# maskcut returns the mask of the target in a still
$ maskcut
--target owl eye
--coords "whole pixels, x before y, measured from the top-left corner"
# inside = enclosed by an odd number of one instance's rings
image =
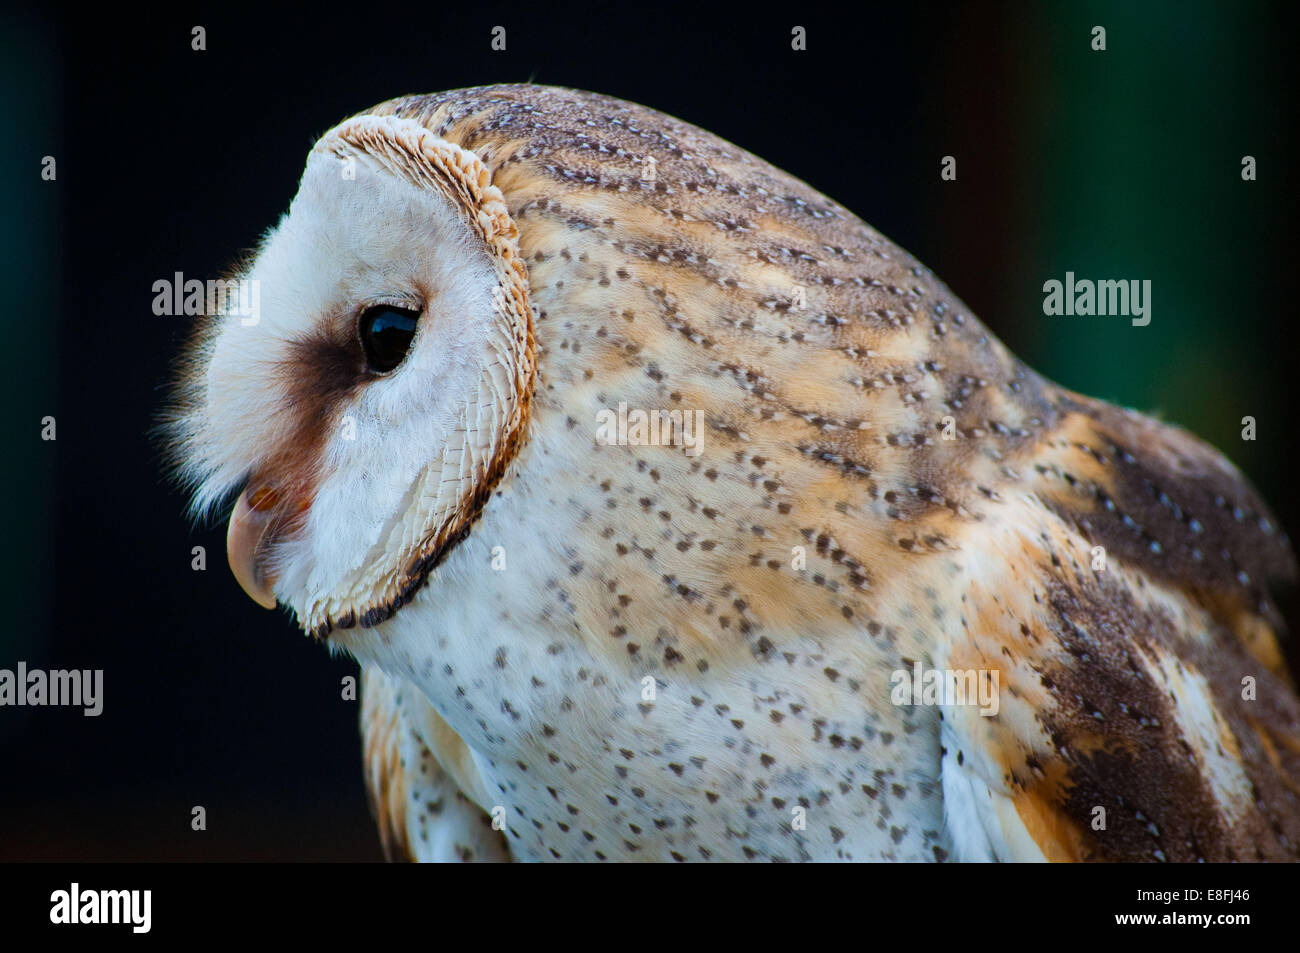
[[[390,305],[379,305],[365,309],[359,318],[359,334],[368,365],[372,370],[382,373],[390,371],[400,365],[407,355],[417,327],[419,312]]]

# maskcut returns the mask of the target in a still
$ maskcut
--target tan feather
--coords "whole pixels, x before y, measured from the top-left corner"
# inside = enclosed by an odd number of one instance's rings
[[[400,744],[404,731],[396,686],[372,666],[362,668],[361,703],[361,728],[363,739],[363,758],[368,799],[378,828],[385,858],[413,860],[407,834],[406,806],[408,794],[406,769],[401,755]]]

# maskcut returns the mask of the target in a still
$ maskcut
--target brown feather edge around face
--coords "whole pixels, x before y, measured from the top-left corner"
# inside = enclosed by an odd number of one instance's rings
[[[349,119],[323,136],[312,151],[342,158],[361,153],[419,188],[435,188],[460,212],[465,224],[483,243],[495,268],[494,318],[506,327],[513,352],[514,407],[472,489],[461,498],[452,515],[423,541],[400,574],[393,576],[362,613],[350,610],[338,618],[309,616],[302,624],[314,639],[322,639],[336,628],[373,627],[387,620],[412,599],[451,550],[466,537],[518,453],[526,437],[536,372],[534,326],[527,269],[518,251],[518,230],[500,190],[491,183],[491,175],[477,155],[441,138],[414,121],[366,113]]]

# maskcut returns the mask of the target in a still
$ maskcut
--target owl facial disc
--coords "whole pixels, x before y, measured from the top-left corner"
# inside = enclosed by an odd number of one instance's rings
[[[534,379],[533,312],[515,223],[483,160],[410,119],[367,114],[349,119],[323,136],[311,152],[291,209],[237,276],[261,289],[257,320],[220,314],[209,316],[192,345],[174,431],[186,454],[186,477],[196,486],[195,511],[214,508],[240,488],[227,529],[227,554],[236,581],[258,605],[290,607],[305,631],[320,638],[337,629],[376,626],[409,602],[448,552],[464,539],[524,442]]]

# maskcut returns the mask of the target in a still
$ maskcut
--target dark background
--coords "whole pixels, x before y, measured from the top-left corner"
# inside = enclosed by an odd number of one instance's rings
[[[0,667],[104,668],[105,710],[98,719],[67,709],[0,708],[0,859],[379,859],[362,785],[356,703],[340,699],[340,680],[357,667],[303,638],[284,614],[262,612],[239,591],[224,562],[224,525],[192,527],[148,434],[190,319],[152,315],[153,282],[176,273],[213,278],[286,209],[314,138],[348,115],[396,95],[515,80],[582,87],[641,102],[710,129],[802,178],[850,208],[934,269],[1017,354],[1061,384],[1180,422],[1224,450],[1260,487],[1293,537],[1300,529],[1293,461],[1294,309],[1294,101],[1288,88],[1296,22],[1292,4],[1186,2],[1175,4],[793,6],[771,15],[753,3],[735,12],[634,2],[576,8],[422,4],[390,16],[373,3],[236,11],[186,3],[156,14],[18,9],[0,12],[0,273],[6,293],[3,395],[4,624],[0,626]],[[1146,329],[1120,318],[1044,317],[1041,284],[1070,270],[1080,277],[1152,279],[1154,314]],[[1240,180],[1241,156],[1257,157],[1258,182]],[[958,181],[939,181],[942,156],[956,156]],[[807,52],[790,50],[792,25],[808,28]],[[190,831],[191,806],[207,808],[208,831]],[[39,440],[42,416],[57,417],[57,442]],[[508,51],[490,50],[491,27],[506,26]],[[40,181],[42,156],[57,157],[57,181]],[[1107,27],[1107,51],[1091,51],[1091,27]],[[207,547],[208,571],[191,570],[192,546]],[[1258,419],[1258,440],[1241,441],[1242,416]],[[191,51],[192,26],[207,28],[207,51]]]

